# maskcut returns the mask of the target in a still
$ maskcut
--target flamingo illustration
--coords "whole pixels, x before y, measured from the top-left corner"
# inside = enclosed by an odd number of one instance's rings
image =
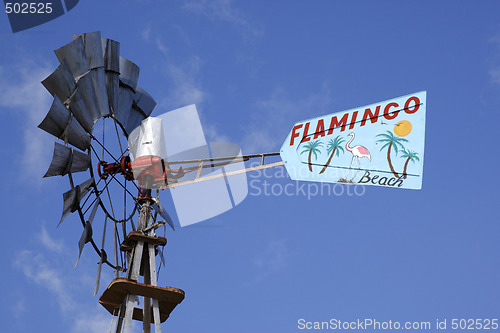
[[[347,177],[350,172],[355,159],[356,157],[358,161],[358,169],[355,175],[352,177],[350,183],[356,177],[360,170],[360,158],[367,157],[371,162],[371,156],[369,152],[366,147],[359,145],[353,147],[349,147],[349,144],[354,140],[355,136],[356,135],[352,132],[347,135],[352,136],[351,140],[347,143],[345,147],[347,151],[351,152],[353,155],[350,167],[344,179],[347,180]]]

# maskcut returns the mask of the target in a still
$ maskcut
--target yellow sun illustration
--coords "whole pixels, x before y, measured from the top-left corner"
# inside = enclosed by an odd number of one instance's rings
[[[411,132],[412,128],[412,126],[410,122],[406,120],[403,120],[399,122],[394,126],[394,133],[399,136],[402,137],[406,136]]]

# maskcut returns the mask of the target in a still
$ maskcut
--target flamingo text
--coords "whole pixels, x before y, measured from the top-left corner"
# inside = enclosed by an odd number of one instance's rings
[[[388,120],[395,119],[402,110],[397,110],[400,106],[399,104],[391,101],[385,105],[377,105],[374,107],[366,108],[360,120],[358,119],[358,111],[344,113],[342,116],[332,116],[330,119],[326,118],[321,118],[317,120],[316,126],[311,126],[311,121],[295,125],[292,130],[290,141],[290,146],[294,145],[296,139],[301,136],[301,129],[303,129],[302,137],[300,142],[306,142],[327,135],[332,135],[335,129],[340,128],[340,132],[343,132],[346,128],[353,129],[358,122],[360,127],[365,126],[368,120],[372,123],[376,123],[379,117],[383,117]],[[408,114],[414,114],[420,107],[420,99],[416,96],[411,96],[406,100],[403,111]],[[325,127],[325,123],[329,125],[326,129]],[[348,123],[349,118],[350,118],[350,122]],[[381,111],[384,113],[381,115]]]

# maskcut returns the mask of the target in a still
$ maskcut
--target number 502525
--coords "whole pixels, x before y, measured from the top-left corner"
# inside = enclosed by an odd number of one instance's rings
[[[499,328],[498,319],[451,319],[451,328],[454,330],[458,329],[465,330],[495,330]]]
[[[29,3],[27,2],[15,3],[5,2],[6,13],[9,14],[13,13],[16,14],[49,14],[53,11],[52,7],[52,3]]]

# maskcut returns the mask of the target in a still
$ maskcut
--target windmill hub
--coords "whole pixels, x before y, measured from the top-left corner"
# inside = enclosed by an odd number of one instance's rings
[[[178,169],[171,169],[166,161],[160,157],[155,155],[146,155],[138,157],[133,162],[128,155],[121,158],[120,162],[110,163],[103,161],[99,161],[97,165],[98,176],[102,179],[107,179],[110,175],[114,175],[119,173],[123,175],[126,180],[137,180],[140,187],[145,188],[157,188],[168,183],[176,183],[179,178],[183,177],[185,173],[182,167]]]

